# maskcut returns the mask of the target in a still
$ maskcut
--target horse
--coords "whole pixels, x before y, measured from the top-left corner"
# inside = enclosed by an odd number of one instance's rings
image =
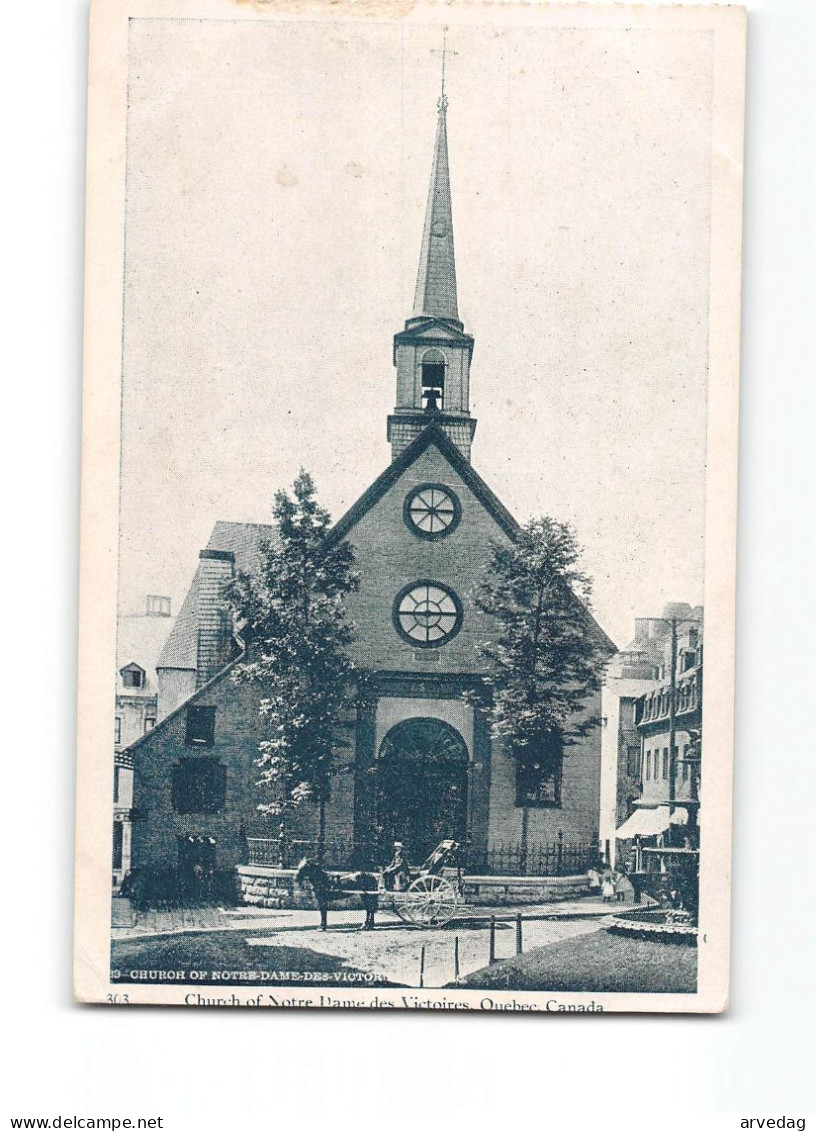
[[[296,884],[302,886],[306,883],[311,884],[320,912],[320,930],[327,930],[327,917],[329,904],[344,898],[351,893],[359,893],[367,916],[361,929],[370,930],[375,928],[375,913],[378,907],[378,879],[375,874],[366,872],[338,873],[329,873],[317,863],[307,858],[303,858],[298,865],[295,877]]]

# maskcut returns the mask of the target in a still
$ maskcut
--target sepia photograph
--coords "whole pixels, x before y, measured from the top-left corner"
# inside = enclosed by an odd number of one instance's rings
[[[735,8],[437,7],[365,17],[343,6],[282,9],[207,2],[180,4],[98,2],[92,15],[86,388],[100,397],[86,408],[83,600],[80,688],[80,803],[97,829],[94,863],[78,874],[77,934],[108,950],[109,980],[77,965],[79,999],[235,1006],[254,993],[262,1004],[577,1012],[628,1010],[719,1012],[727,1006],[744,10]]]

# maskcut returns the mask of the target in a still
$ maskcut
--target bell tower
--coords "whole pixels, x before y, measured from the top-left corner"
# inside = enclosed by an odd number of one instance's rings
[[[396,402],[394,411],[388,418],[388,435],[394,460],[431,422],[441,426],[468,461],[476,422],[469,413],[469,373],[474,341],[464,330],[458,311],[446,119],[448,102],[444,92],[444,66],[443,62],[443,89],[438,104],[438,119],[413,311],[403,330],[394,336],[393,359],[396,370]]]

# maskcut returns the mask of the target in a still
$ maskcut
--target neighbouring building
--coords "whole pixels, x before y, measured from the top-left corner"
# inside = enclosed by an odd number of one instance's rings
[[[703,694],[703,608],[674,603],[664,610],[661,661],[654,685],[636,700],[634,706],[634,724],[639,740],[639,787],[630,814],[617,830],[617,840],[649,849],[663,845],[696,849],[696,833],[700,801],[700,778]],[[644,861],[637,859],[637,870],[642,870]]]
[[[114,772],[113,795],[114,809],[112,863],[113,884],[118,885],[130,867],[133,794],[133,758],[128,748],[156,725],[158,708],[158,683],[156,661],[173,625],[170,597],[149,594],[142,609],[119,615],[117,629],[117,661],[114,730]]]
[[[411,860],[420,860],[445,836],[464,842],[481,864],[521,840],[523,823],[529,844],[598,847],[601,732],[597,727],[550,770],[517,772],[515,760],[491,737],[484,707],[465,700],[466,691],[484,692],[480,645],[496,632],[492,621],[475,607],[472,595],[495,542],[511,545],[519,530],[515,519],[470,463],[476,421],[470,414],[469,382],[474,341],[458,316],[445,99],[441,99],[413,311],[392,342],[397,387],[394,410],[386,422],[392,461],[333,528],[330,538],[353,543],[361,585],[348,601],[350,619],[358,629],[352,655],[362,675],[359,706],[342,723],[348,772],[335,778],[327,813],[328,841],[364,852],[360,862],[384,861],[395,838],[404,842]],[[256,810],[264,795],[258,790],[259,691],[230,679],[242,647],[220,602],[221,587],[236,571],[256,569],[263,542],[275,536],[269,527],[218,521],[199,559],[192,583],[158,663],[158,724],[130,747],[135,769],[133,865],[180,872],[228,871],[248,857],[260,861],[279,830]],[[286,821],[285,837],[307,840],[316,836],[316,812],[305,806]],[[585,626],[613,653],[614,647],[584,609]],[[600,686],[584,708],[592,716],[600,715]]]
[[[637,700],[657,686],[664,659],[665,639],[670,630],[668,623],[661,618],[636,618],[633,641],[613,657],[607,669],[602,690],[602,766],[600,832],[602,846],[606,855],[614,859],[617,830],[631,814],[641,793],[641,737],[635,720]]]

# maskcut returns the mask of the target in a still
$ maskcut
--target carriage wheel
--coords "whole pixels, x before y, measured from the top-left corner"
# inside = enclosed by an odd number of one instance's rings
[[[427,875],[416,878],[404,893],[399,912],[401,917],[421,928],[439,927],[448,923],[457,910],[459,899],[456,889],[447,878],[434,875]]]

